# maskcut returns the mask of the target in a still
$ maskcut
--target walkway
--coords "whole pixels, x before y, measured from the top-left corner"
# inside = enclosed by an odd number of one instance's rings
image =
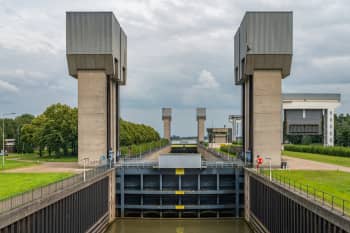
[[[45,162],[40,164],[26,167],[17,168],[13,169],[5,170],[4,173],[37,173],[62,172],[68,172],[79,173],[83,171],[83,169],[76,163],[78,162]]]
[[[287,160],[288,168],[292,170],[337,170],[346,172],[350,172],[350,167],[346,167],[338,165],[326,163],[319,162],[297,158],[285,156],[281,156],[283,157],[283,159]]]

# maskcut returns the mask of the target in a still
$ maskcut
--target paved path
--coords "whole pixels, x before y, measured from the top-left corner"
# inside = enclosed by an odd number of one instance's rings
[[[83,171],[83,169],[76,163],[78,162],[45,162],[40,164],[31,166],[18,168],[3,171],[6,173],[35,173],[64,172],[68,172],[79,173]]]
[[[309,160],[301,159],[292,157],[284,156],[283,155],[283,159],[287,160],[288,168],[292,170],[337,170],[341,171],[350,172],[350,167],[346,167],[338,165],[333,164],[325,163]]]

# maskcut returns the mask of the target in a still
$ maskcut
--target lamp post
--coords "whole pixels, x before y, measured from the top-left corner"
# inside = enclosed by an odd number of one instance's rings
[[[269,160],[269,177],[270,181],[272,181],[272,177],[271,162],[271,157],[267,156],[266,159],[267,160]]]
[[[3,113],[1,114],[3,122],[3,127],[2,132],[3,130],[2,134],[3,132],[3,152],[2,157],[3,155],[2,162],[2,167],[4,170],[5,166],[5,121],[4,116],[13,115],[17,114],[15,113]]]

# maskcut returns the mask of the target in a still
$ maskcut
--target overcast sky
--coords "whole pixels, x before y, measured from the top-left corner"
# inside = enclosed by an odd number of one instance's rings
[[[173,107],[173,135],[196,135],[195,107],[207,107],[207,127],[228,125],[227,115],[240,113],[240,89],[233,84],[233,36],[245,12],[249,10],[285,10],[294,12],[294,51],[291,75],[283,81],[283,92],[336,92],[342,94],[342,105],[336,112],[350,112],[350,78],[349,74],[350,60],[350,4],[348,0],[328,0],[322,1],[306,0],[224,0],[220,1],[208,0],[172,0],[168,1],[122,0],[103,1],[89,0],[31,0],[0,0],[0,112],[8,112],[40,114],[49,104],[60,102],[73,106],[77,106],[77,81],[68,75],[65,53],[65,12],[73,10],[99,10],[113,11],[128,35],[128,84],[122,87],[121,102],[121,114],[124,119],[149,124],[161,131],[161,107]]]

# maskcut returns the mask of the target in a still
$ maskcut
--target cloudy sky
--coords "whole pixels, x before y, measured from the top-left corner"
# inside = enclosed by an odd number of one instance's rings
[[[227,115],[240,113],[240,89],[233,84],[233,36],[245,12],[249,10],[292,10],[294,14],[294,51],[292,73],[283,83],[283,92],[338,92],[342,94],[342,105],[337,112],[350,112],[350,78],[348,70],[350,66],[350,3],[346,0],[259,0],[198,0],[114,0],[110,1],[98,0],[31,0],[0,0],[0,112],[32,113],[39,114],[50,104],[59,102],[77,106],[77,82],[67,74],[67,67],[65,55],[65,12],[73,10],[105,10],[114,12],[128,36],[128,81],[127,86],[122,87],[122,117],[128,120],[150,124],[160,130],[161,126],[160,108],[164,106],[173,107],[173,135],[196,135],[195,114],[195,107],[207,107],[207,127],[221,127],[228,124]]]

